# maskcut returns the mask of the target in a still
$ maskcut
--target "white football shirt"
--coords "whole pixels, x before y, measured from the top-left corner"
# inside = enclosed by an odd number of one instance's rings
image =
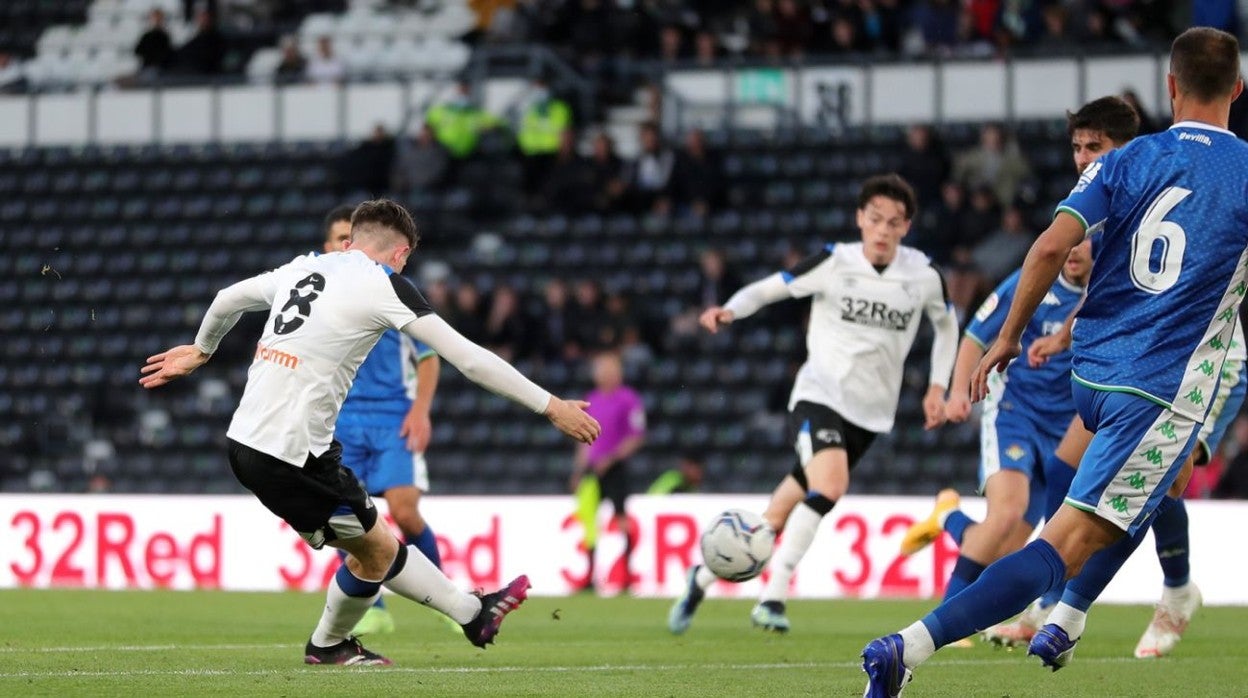
[[[864,255],[862,243],[828,244],[824,250],[784,272],[759,282],[769,303],[787,297],[812,297],[811,314],[807,337],[808,359],[798,372],[790,397],[790,410],[801,400],[828,406],[850,422],[876,434],[889,431],[893,426],[903,379],[904,362],[917,333],[921,315],[926,315],[935,328],[929,385],[947,386],[956,354],[958,338],[956,319],[946,297],[943,280],[926,255],[915,249],[901,246],[891,264],[878,272]],[[724,305],[737,319],[756,311],[756,304],[740,298],[749,286]]]
[[[302,256],[275,270],[250,278],[221,291],[206,315],[194,345],[210,355],[243,311],[269,310],[264,332],[255,350],[244,393],[227,432],[228,438],[297,466],[303,466],[310,454],[320,456],[330,447],[338,414],[358,368],[386,329],[397,329],[427,344],[475,381],[536,411],[544,410],[550,395],[520,375],[498,357],[463,338],[437,317],[411,282],[357,250]]]

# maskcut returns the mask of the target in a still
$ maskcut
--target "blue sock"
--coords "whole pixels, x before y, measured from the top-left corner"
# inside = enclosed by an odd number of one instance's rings
[[[1035,540],[1019,551],[1009,555],[988,566],[976,581],[954,597],[945,601],[921,620],[938,648],[974,634],[1022,611],[1030,602],[1061,582],[1065,576],[1065,564],[1052,546],[1044,540]]]
[[[1122,566],[1144,539],[1149,526],[1141,526],[1134,535],[1124,536],[1108,547],[1092,555],[1079,574],[1070,580],[1062,598],[1063,602],[1079,610],[1086,612],[1090,606],[1100,595]],[[1154,521],[1168,510],[1176,500],[1163,496],[1154,514]]]
[[[1077,471],[1074,467],[1066,463],[1055,454],[1050,454],[1043,463],[1043,472],[1045,480],[1046,494],[1046,507],[1045,511],[1046,519],[1050,520],[1062,505]]]
[[[362,580],[351,573],[347,566],[344,564],[339,567],[335,575],[336,582],[346,595],[359,598],[366,598],[378,593],[381,587],[381,583]]]
[[[952,571],[943,599],[947,601],[955,596],[978,579],[986,568],[983,564],[974,561],[960,554]]]
[[[977,523],[958,508],[948,515],[943,526],[945,531],[949,533],[956,543],[961,546],[966,529]]]
[[[435,534],[427,524],[420,535],[406,537],[406,543],[415,547],[440,570],[441,568],[441,560]]]
[[[1045,479],[1046,500],[1045,519],[1051,520],[1063,503],[1075,476],[1077,470],[1054,453],[1046,457],[1042,466]],[[1065,587],[1064,583],[1051,590],[1042,597],[1040,601],[1042,607],[1047,608],[1051,607],[1061,600]]]
[[[1173,501],[1164,512],[1159,511],[1152,525],[1158,558],[1165,578],[1163,583],[1168,587],[1179,587],[1187,584],[1190,579],[1190,569],[1188,527],[1188,516],[1183,499]]]

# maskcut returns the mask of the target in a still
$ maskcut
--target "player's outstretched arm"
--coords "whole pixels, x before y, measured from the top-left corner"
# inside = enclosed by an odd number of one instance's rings
[[[716,333],[720,327],[742,318],[748,317],[767,305],[793,297],[782,274],[777,273],[740,288],[722,307],[714,306],[704,311],[700,318],[700,324],[709,332]]]
[[[959,423],[964,422],[969,416],[971,410],[970,389],[971,378],[985,351],[977,342],[969,337],[963,337],[958,350],[952,377],[948,400],[946,407],[946,417],[950,422]]]
[[[149,389],[158,387],[189,374],[208,361],[211,355],[201,351],[193,345],[181,345],[169,349],[164,352],[148,357],[146,365],[141,370],[142,376],[139,381],[142,387]]]
[[[270,308],[276,289],[274,272],[267,272],[239,282],[219,291],[205,314],[194,344],[177,346],[148,358],[146,364],[141,370],[140,386],[150,389],[161,386],[171,381],[189,374],[207,362],[218,346],[221,340],[237,322],[242,313],[255,310],[264,310]]]
[[[585,443],[593,443],[602,429],[596,420],[584,412],[586,402],[563,400],[552,395],[518,372],[515,368],[493,353],[470,341],[435,314],[425,314],[409,322],[401,328],[404,333],[426,344],[473,382],[491,391],[545,415],[555,427],[572,438]]]
[[[1078,312],[1083,303],[1082,298],[1059,330],[1051,335],[1038,338],[1029,345],[1028,352],[1028,362],[1030,367],[1037,368],[1045,364],[1049,357],[1060,353],[1070,348],[1073,342],[1073,325]]]
[[[934,335],[930,356],[929,387],[923,401],[925,417],[925,429],[930,430],[943,425],[947,418],[945,396],[946,387],[950,384],[950,374],[954,367],[958,344],[958,323],[952,307],[948,300],[943,280],[937,278],[930,291],[929,299],[925,306],[925,312],[934,329]]]
[[[973,401],[983,400],[987,393],[987,375],[990,370],[1004,371],[1010,361],[1021,354],[1020,342],[1023,331],[1060,272],[1071,249],[1085,238],[1084,224],[1074,216],[1064,211],[1059,211],[1051,225],[1036,240],[1025,259],[1010,309],[997,339],[988,349],[972,377],[971,396]]]

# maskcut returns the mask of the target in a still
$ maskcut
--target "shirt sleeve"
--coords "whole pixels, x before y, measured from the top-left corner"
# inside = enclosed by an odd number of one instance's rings
[[[1099,228],[1108,216],[1110,209],[1112,188],[1117,164],[1120,158],[1120,151],[1115,150],[1104,155],[1085,169],[1072,191],[1058,206],[1055,213],[1066,213],[1073,216],[1080,221],[1085,231],[1090,234]]]
[[[391,293],[382,292],[374,310],[378,320],[384,326],[400,330],[409,323],[418,318],[433,314],[432,307],[410,280],[397,273],[390,273],[387,278]]]
[[[467,339],[431,311],[413,319],[401,328],[404,334],[430,346],[444,359],[459,370],[470,380],[495,393],[525,406],[531,410],[540,413],[546,410],[551,397],[549,393],[531,381],[498,356]]]
[[[789,269],[780,273],[787,287],[789,294],[794,298],[800,298],[810,296],[821,290],[820,280],[814,272],[824,266],[832,263],[832,256],[835,248],[835,244],[829,243],[818,253],[803,260]]]
[[[219,291],[205,314],[193,345],[204,354],[211,354],[215,352],[224,336],[232,329],[244,312],[266,310],[271,309],[277,290],[279,268],[238,282]]]
[[[1016,271],[1000,284],[979,307],[964,334],[985,350],[996,339],[1008,314],[1020,273]]]
[[[429,358],[437,356],[437,353],[429,346],[421,342],[413,340],[416,361],[419,362]]]
[[[925,309],[925,314],[933,326],[934,334],[929,362],[930,366],[929,385],[948,387],[956,357],[958,338],[958,322],[952,305],[949,300],[944,278],[940,271],[933,265],[934,278]]]

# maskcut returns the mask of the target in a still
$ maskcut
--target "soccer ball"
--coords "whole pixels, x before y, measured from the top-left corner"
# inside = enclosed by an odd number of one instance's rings
[[[743,582],[754,578],[762,572],[773,552],[775,533],[758,514],[740,509],[730,509],[717,516],[701,537],[701,547],[704,563],[719,578],[734,582]]]

